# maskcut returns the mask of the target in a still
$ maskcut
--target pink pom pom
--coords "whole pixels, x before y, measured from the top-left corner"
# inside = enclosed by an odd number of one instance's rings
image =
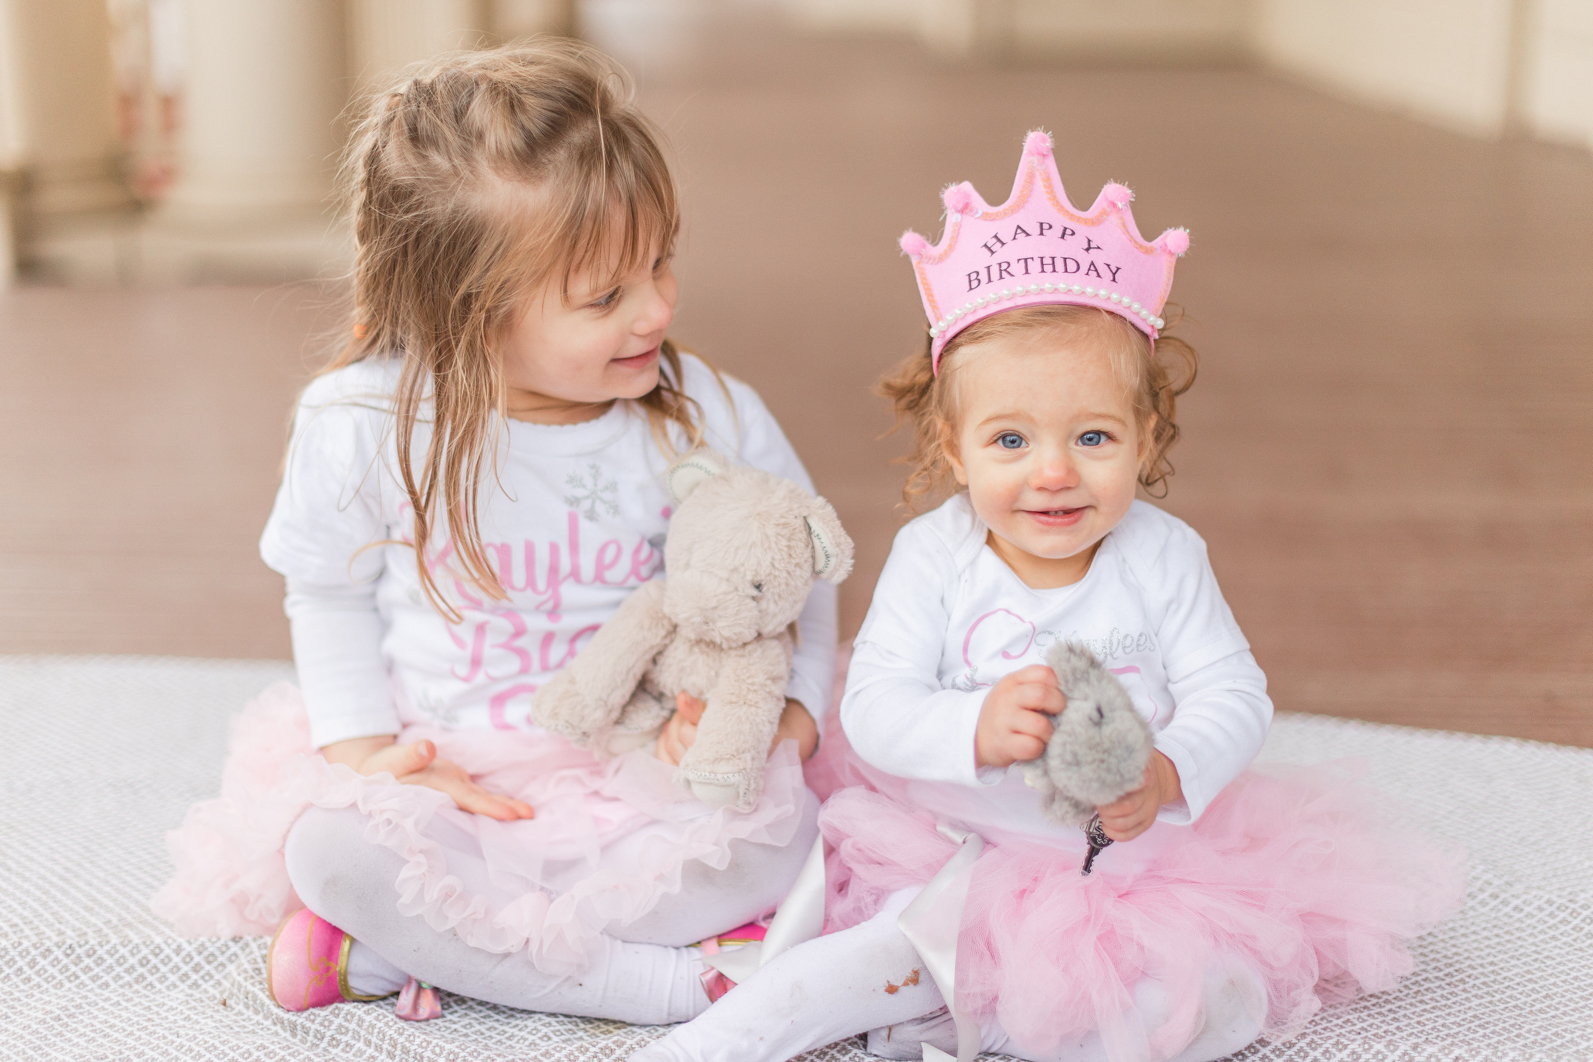
[[[950,212],[965,215],[973,214],[977,209],[975,204],[976,194],[972,185],[967,182],[963,182],[947,188],[943,194],[943,199],[946,209]]]
[[[907,230],[900,239],[900,246],[903,253],[916,257],[921,256],[931,248],[924,237],[911,230]]]
[[[1051,136],[1042,129],[1036,129],[1027,134],[1024,146],[1024,153],[1028,155],[1042,157],[1051,155],[1053,144]]]
[[[1125,186],[1115,182],[1111,182],[1104,187],[1102,193],[1109,202],[1118,209],[1125,209],[1133,198],[1133,193]]]
[[[1177,256],[1181,256],[1188,250],[1190,240],[1186,229],[1176,229],[1168,232],[1163,239],[1163,246]]]

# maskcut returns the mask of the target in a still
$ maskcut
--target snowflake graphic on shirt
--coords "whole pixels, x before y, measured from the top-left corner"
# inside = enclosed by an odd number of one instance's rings
[[[458,723],[458,708],[445,697],[440,696],[428,689],[420,689],[415,698],[415,706],[438,724],[445,727],[452,727]]]
[[[588,521],[597,522],[599,509],[611,516],[619,515],[616,503],[618,486],[617,481],[604,481],[602,470],[598,464],[590,463],[585,472],[570,472],[566,478],[566,487],[574,492],[564,496],[564,503],[582,513]]]
[[[991,683],[980,681],[978,675],[978,665],[972,665],[963,676],[959,676],[952,684],[950,688],[965,692],[973,692],[990,687]]]

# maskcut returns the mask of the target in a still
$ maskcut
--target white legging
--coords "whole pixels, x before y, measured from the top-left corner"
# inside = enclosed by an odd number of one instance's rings
[[[942,996],[915,949],[897,927],[897,917],[919,889],[896,892],[876,916],[861,925],[798,945],[776,958],[694,1020],[631,1056],[631,1062],[783,1062],[811,1049],[868,1031],[870,1052],[891,1059],[919,1059],[924,1041],[956,1055],[956,1033]],[[1207,974],[1205,1029],[1171,1062],[1210,1062],[1239,1050],[1257,1037],[1264,1017],[1265,995],[1257,975],[1235,962]],[[1035,1052],[1013,1042],[1000,1025],[982,1026],[982,1050],[1040,1062],[1108,1062],[1101,1036],[1093,1033],[1051,1051]],[[1165,990],[1148,977],[1135,986],[1136,1004],[1151,1023],[1167,1011]]]
[[[453,931],[435,931],[422,917],[399,914],[395,884],[404,862],[400,854],[366,840],[367,817],[356,809],[309,808],[289,831],[285,851],[289,879],[308,908],[355,938],[349,961],[350,988],[363,995],[396,990],[410,976],[458,994],[523,1009],[614,1019],[639,1024],[668,1024],[688,1020],[706,1009],[699,953],[684,946],[742,925],[773,909],[794,881],[817,836],[817,799],[808,793],[796,835],[783,847],[732,840],[730,863],[720,871],[693,860],[683,868],[681,888],[631,925],[610,927],[599,939],[590,967],[579,976],[552,975],[536,969],[525,949],[501,956],[466,945]],[[447,851],[448,868],[473,893],[504,905],[517,897],[493,885],[479,847],[468,834],[437,815],[423,832]],[[600,861],[605,867],[634,865],[628,837],[605,848]]]

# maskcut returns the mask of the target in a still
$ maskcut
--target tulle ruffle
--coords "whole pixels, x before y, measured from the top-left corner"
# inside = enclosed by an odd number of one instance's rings
[[[288,879],[282,853],[288,830],[306,807],[356,807],[368,816],[367,839],[402,855],[405,864],[395,883],[397,908],[488,952],[507,953],[526,948],[539,968],[554,973],[577,973],[586,967],[588,947],[605,926],[629,924],[680,888],[682,870],[691,860],[724,869],[732,840],[784,846],[798,828],[805,784],[794,743],[784,743],[769,759],[762,799],[751,812],[708,808],[672,782],[672,769],[640,751],[604,761],[549,734],[407,727],[398,741],[434,740],[441,757],[462,764],[484,787],[525,800],[538,811],[535,819],[506,823],[459,811],[448,796],[424,787],[398,784],[388,775],[365,777],[310,752],[308,727],[298,689],[282,683],[266,691],[234,720],[220,798],[195,805],[168,841],[177,873],[150,901],[154,910],[187,936],[264,935],[300,904]],[[426,835],[430,832],[464,831],[479,843],[497,893],[518,897],[505,905],[473,892],[447,866],[447,849]],[[630,857],[623,872],[599,864],[603,848],[627,837]]]
[[[974,871],[959,937],[956,980],[958,1003],[982,1021],[998,1021],[1017,1043],[1040,1053],[1097,1028],[1115,1059],[1161,1059],[1178,1053],[1200,1029],[1203,973],[1235,959],[1261,974],[1269,998],[1264,1034],[1273,1039],[1292,1037],[1323,1004],[1391,988],[1413,968],[1408,943],[1460,909],[1465,889],[1464,856],[1407,827],[1400,808],[1359,783],[1352,765],[1336,764],[1277,772],[1249,771],[1226,789],[1192,828],[1159,823],[1140,838],[1105,849],[1089,878],[1079,874],[1083,847],[1065,849],[1017,837],[990,837]],[[820,827],[830,845],[826,932],[854,925],[875,914],[889,893],[928,881],[958,847],[899,791],[899,781],[874,771],[834,744],[810,771],[810,780],[834,791],[821,812]],[[1149,975],[1169,992],[1170,1016],[1151,1027],[1136,1010],[1132,986]]]

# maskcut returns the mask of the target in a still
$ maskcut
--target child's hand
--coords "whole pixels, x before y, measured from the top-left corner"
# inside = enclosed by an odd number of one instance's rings
[[[975,740],[976,764],[980,767],[1005,767],[1015,762],[1035,759],[1043,753],[1054,728],[1049,716],[1062,712],[1066,703],[1053,671],[1046,665],[1032,665],[1009,674],[996,683],[985,697],[977,724]]]
[[[677,695],[677,709],[664,726],[657,741],[656,754],[661,761],[672,766],[678,766],[687,749],[694,743],[698,726],[707,703],[682,692]],[[811,715],[800,702],[787,698],[774,740],[774,746],[787,739],[797,739],[801,758],[805,760],[813,755],[818,743],[818,729]]]
[[[391,773],[400,783],[420,785],[435,789],[450,796],[461,809],[503,821],[534,818],[534,809],[525,802],[491,792],[473,781],[463,767],[450,761],[438,759],[436,746],[430,740],[400,746],[390,738],[364,738],[334,743],[319,750],[328,761],[345,763],[361,774]]]
[[[1111,804],[1096,808],[1105,832],[1113,841],[1128,841],[1142,834],[1155,822],[1158,811],[1162,806],[1182,799],[1181,783],[1176,767],[1168,757],[1159,751],[1154,750],[1146,769],[1144,785]]]
[[[797,741],[800,757],[804,762],[816,752],[819,741],[819,733],[815,720],[802,703],[791,698],[786,698],[784,709],[771,746],[771,751],[784,740],[793,739]]]
[[[682,692],[677,694],[677,710],[666,722],[657,739],[656,757],[669,766],[677,766],[695,740],[698,726],[707,703]]]

